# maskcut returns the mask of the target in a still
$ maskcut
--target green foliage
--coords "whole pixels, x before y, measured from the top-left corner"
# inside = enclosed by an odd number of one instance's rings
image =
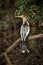
[[[31,18],[35,18],[35,21],[36,19],[38,20],[37,18],[38,18],[38,16],[40,16],[41,15],[41,9],[42,7],[37,6],[36,2],[38,2],[37,0],[0,0],[0,11],[1,11],[0,14],[1,15],[1,12],[3,12],[3,9],[5,11],[6,8],[8,8],[8,7],[13,7],[15,10],[14,12],[16,12],[17,15],[21,15],[23,11],[26,11],[28,17],[30,17],[30,20]],[[14,7],[12,6],[15,5]],[[16,9],[14,7],[16,7]],[[35,15],[33,13],[35,13]],[[39,1],[39,2],[41,2]],[[42,5],[40,4],[40,5]],[[37,16],[37,15],[39,15]],[[32,16],[34,16],[32,17]],[[17,4],[16,3],[17,3]],[[15,4],[16,4],[16,5]],[[35,5],[34,4],[35,4]]]
[[[28,17],[28,21],[29,20],[33,19],[35,23],[36,22],[39,21],[40,18],[42,18],[42,12],[41,14],[42,10],[42,7],[36,6],[35,1],[37,0],[31,0],[33,1],[29,0],[25,1],[27,0],[20,0],[22,1],[18,0],[18,3],[20,3],[20,6],[15,10],[16,14],[17,15],[21,15],[23,11],[26,11]],[[34,2],[34,3],[33,4],[33,2]],[[28,5],[28,6],[27,7],[27,5]]]

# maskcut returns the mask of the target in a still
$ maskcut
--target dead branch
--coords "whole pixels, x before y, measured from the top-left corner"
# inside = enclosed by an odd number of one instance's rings
[[[9,52],[15,47],[19,44],[20,44],[21,40],[20,38],[12,44],[5,52],[5,53]],[[43,34],[40,34],[36,35],[30,36],[29,35],[28,40],[35,40],[33,39],[43,38]],[[3,52],[0,56],[0,58],[3,54]]]
[[[19,43],[20,45],[21,39],[20,38],[12,44],[6,51],[7,52],[11,51],[13,48],[14,47],[16,47]],[[37,34],[39,35],[35,35],[28,37],[28,40],[32,40],[40,38],[43,38],[43,34]]]
[[[7,57],[7,53],[4,53],[5,58],[8,64],[8,65],[12,65],[10,60],[8,56]]]
[[[43,38],[43,34],[37,34],[39,35],[35,35],[28,37],[28,40],[32,40],[40,38]]]

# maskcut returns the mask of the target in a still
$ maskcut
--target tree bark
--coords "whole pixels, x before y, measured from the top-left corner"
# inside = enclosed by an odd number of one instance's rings
[[[8,64],[8,65],[12,65],[12,64],[9,58],[6,53],[4,55],[6,60]]]
[[[14,25],[14,36],[16,40],[18,37],[17,28],[16,23],[14,17],[14,15],[13,8],[10,8],[9,10],[10,22],[11,23],[15,24]]]

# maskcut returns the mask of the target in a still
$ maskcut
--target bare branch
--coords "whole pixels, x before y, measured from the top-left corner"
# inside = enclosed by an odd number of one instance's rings
[[[15,47],[19,44],[20,44],[21,40],[20,38],[12,44],[5,52],[5,53],[9,52]],[[36,35],[30,36],[29,35],[28,40],[32,40],[40,38],[43,38],[43,34],[40,34]],[[0,56],[2,56],[4,54],[2,53]]]
[[[18,40],[14,42],[15,43],[11,45],[6,51],[7,52],[11,51],[13,48],[14,47],[18,45],[18,43],[19,45],[21,41],[20,37]],[[43,38],[43,34],[37,34],[39,35],[35,35],[28,37],[28,40],[35,40],[33,39]]]
[[[8,56],[7,57],[7,53],[4,53],[5,58],[8,64],[8,65],[12,65],[10,60]]]

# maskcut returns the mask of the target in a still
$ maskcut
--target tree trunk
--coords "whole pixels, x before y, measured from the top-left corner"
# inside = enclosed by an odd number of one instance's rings
[[[15,22],[14,15],[13,8],[10,8],[9,11],[9,15],[8,13],[9,17],[9,27],[11,27],[12,22],[14,26],[14,36],[15,40],[18,39],[17,27]]]

